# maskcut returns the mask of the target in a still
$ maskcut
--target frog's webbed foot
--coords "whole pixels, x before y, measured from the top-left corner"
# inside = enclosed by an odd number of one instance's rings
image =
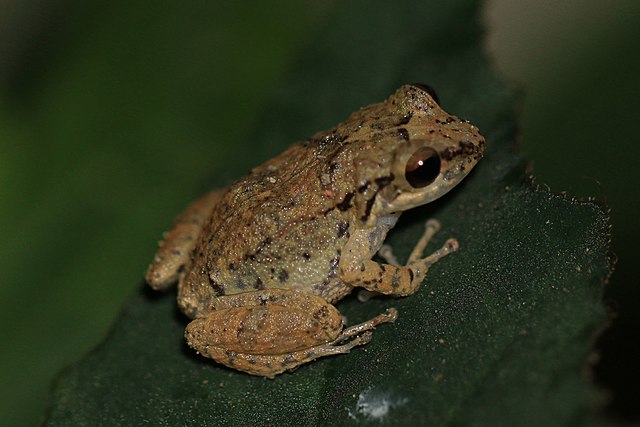
[[[378,294],[404,296],[412,294],[417,290],[430,266],[442,258],[458,249],[459,245],[456,239],[448,239],[443,246],[428,256],[423,258],[424,250],[432,238],[440,228],[440,222],[430,218],[425,225],[425,231],[412,251],[405,266],[400,266],[388,245],[383,245],[378,254],[389,263],[381,264],[371,260],[360,264],[359,268],[344,272],[344,281],[355,286],[366,288],[358,294],[359,301],[365,301]]]
[[[157,290],[165,289],[177,282],[181,272],[187,262],[205,221],[222,194],[222,190],[217,190],[206,194],[192,204],[180,215],[176,219],[173,227],[169,232],[165,233],[152,262],[148,267],[145,277],[148,284],[153,288]]]
[[[343,330],[342,319],[337,309],[318,296],[306,292],[284,289],[268,289],[219,297],[212,303],[210,312],[192,321],[187,327],[185,335],[188,344],[203,355],[227,366],[251,374],[272,378],[276,375],[321,357],[347,353],[354,347],[366,344],[371,340],[372,331],[378,324],[395,321],[397,313],[393,308],[365,322]]]

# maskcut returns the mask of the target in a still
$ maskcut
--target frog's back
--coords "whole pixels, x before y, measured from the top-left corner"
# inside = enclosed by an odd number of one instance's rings
[[[336,206],[335,197],[323,182],[323,167],[326,163],[321,156],[308,154],[310,141],[292,147],[281,155],[253,170],[249,175],[230,186],[212,212],[197,241],[184,277],[181,281],[179,301],[184,312],[192,317],[212,299],[219,296],[270,288],[290,288],[303,289],[335,301],[348,293],[349,289],[340,287],[336,277],[341,248],[349,237],[350,210],[343,208],[350,203]],[[332,155],[340,148],[335,146]]]

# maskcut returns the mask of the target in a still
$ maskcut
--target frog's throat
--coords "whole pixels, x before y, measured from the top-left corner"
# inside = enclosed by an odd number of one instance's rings
[[[446,180],[441,177],[435,182],[421,191],[411,191],[403,192],[395,197],[392,201],[387,201],[380,193],[373,204],[372,212],[375,214],[370,216],[367,221],[367,226],[373,227],[378,219],[385,216],[398,215],[403,212],[436,200],[446,194],[462,181],[467,174],[459,174]]]

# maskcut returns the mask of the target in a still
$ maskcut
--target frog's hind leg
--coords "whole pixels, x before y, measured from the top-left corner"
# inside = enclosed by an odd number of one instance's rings
[[[205,356],[211,358],[224,365],[237,370],[245,372],[252,375],[261,376],[272,379],[276,376],[322,357],[349,353],[352,348],[366,344],[371,341],[372,335],[372,331],[367,331],[344,344],[338,345],[326,344],[278,355],[270,355],[250,354],[227,350],[219,347],[213,347],[209,348],[205,351],[198,351]]]
[[[393,309],[366,322],[343,330],[342,317],[336,308],[320,297],[306,292],[288,289],[266,289],[220,297],[211,302],[208,312],[193,320],[186,328],[185,337],[189,345],[203,355],[232,368],[252,374],[271,378],[285,371],[322,357],[349,352],[353,347],[366,344],[371,338],[371,330],[381,323],[394,321],[397,313]]]
[[[223,190],[217,190],[206,194],[194,202],[181,214],[177,217],[171,230],[164,234],[163,240],[159,244],[159,248],[156,253],[153,262],[149,265],[145,277],[148,284],[156,290],[166,289],[178,280],[180,273],[187,262],[191,251],[202,228],[203,224],[222,195]]]

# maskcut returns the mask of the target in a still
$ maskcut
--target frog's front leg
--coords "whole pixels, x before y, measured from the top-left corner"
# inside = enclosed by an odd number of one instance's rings
[[[321,357],[349,352],[355,346],[366,344],[371,338],[371,330],[378,324],[395,320],[396,312],[391,310],[368,321],[343,330],[342,317],[337,309],[320,297],[303,291],[284,289],[266,289],[257,291],[219,297],[212,301],[206,313],[189,323],[185,333],[187,343],[201,354],[227,366],[251,374],[272,378],[276,375]],[[343,342],[353,337],[351,341]]]
[[[397,265],[397,261],[388,246],[384,246],[380,255],[390,264],[383,264],[370,260],[358,262],[349,262],[350,257],[357,260],[363,254],[353,256],[358,250],[362,250],[362,245],[355,244],[348,248],[347,252],[348,256],[341,259],[341,280],[353,286],[360,286],[371,292],[388,295],[405,296],[413,294],[421,284],[430,266],[445,256],[457,250],[459,246],[456,239],[448,239],[443,246],[427,257],[422,258],[425,248],[432,237],[440,229],[440,224],[435,220],[429,220],[426,224],[425,231],[411,253],[405,266]],[[369,299],[364,295],[361,300]]]

